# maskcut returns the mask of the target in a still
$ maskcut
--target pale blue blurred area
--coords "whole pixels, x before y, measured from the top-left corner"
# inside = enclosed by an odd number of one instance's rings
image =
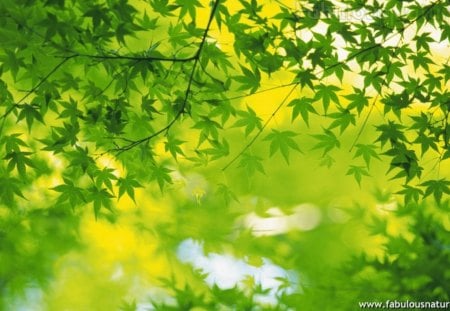
[[[189,238],[182,241],[179,246],[177,252],[178,257],[182,262],[191,264],[195,268],[201,270],[208,275],[205,280],[210,286],[215,284],[222,289],[227,289],[235,286],[242,287],[242,282],[249,277],[253,278],[256,284],[260,284],[262,288],[270,290],[267,295],[257,295],[256,299],[259,303],[275,305],[277,302],[276,294],[278,289],[283,283],[278,278],[288,279],[291,284],[295,284],[281,290],[287,293],[291,293],[298,289],[299,279],[297,272],[290,270],[286,270],[279,266],[274,264],[268,258],[262,258],[262,265],[258,267],[249,264],[228,254],[223,254],[213,253],[205,254],[201,242]]]
[[[33,287],[29,286],[31,287],[26,288],[23,296],[12,301],[7,304],[7,310],[14,311],[44,311],[43,304],[44,293],[39,287]]]

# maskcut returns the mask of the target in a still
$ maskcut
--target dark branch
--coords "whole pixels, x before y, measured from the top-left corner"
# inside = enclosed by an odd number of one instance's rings
[[[147,61],[174,62],[185,62],[194,61],[196,54],[190,57],[184,58],[176,58],[152,56],[139,56],[117,55],[100,55],[79,53],[70,50],[66,47],[53,41],[48,39],[43,35],[27,25],[21,22],[14,17],[10,15],[6,15],[7,18],[11,18],[16,24],[26,29],[40,38],[44,39],[44,43],[49,43],[55,47],[59,50],[75,55],[70,57],[84,57],[93,59],[106,60],[124,60]],[[67,58],[67,56],[63,56],[63,58]]]
[[[173,58],[145,56],[138,56],[116,55],[104,55],[84,54],[80,53],[76,55],[79,57],[84,57],[93,59],[104,60],[124,60],[143,61],[147,61],[170,62],[189,62],[195,60],[197,56],[197,54],[194,55],[190,57],[184,58]]]
[[[45,76],[31,89],[16,103],[11,106],[0,118],[0,119],[4,119],[16,108],[20,106],[20,104],[32,94],[44,83],[62,66],[69,60],[74,57],[76,57],[76,55],[70,55],[72,56],[65,57],[61,62],[54,66],[54,68]]]
[[[197,51],[191,60],[195,60],[193,65],[184,97],[183,102],[179,110],[173,119],[166,125],[154,133],[148,136],[141,139],[135,141],[127,145],[112,150],[110,151],[115,151],[119,154],[123,152],[131,149],[143,143],[147,142],[165,132],[170,130],[173,125],[182,115],[185,111],[190,93],[191,93],[191,89],[195,72],[199,62],[200,56],[213,20],[220,0],[216,0],[211,10],[210,16]]]
[[[300,83],[296,83],[291,89],[281,102],[276,108],[258,131],[256,135],[251,139],[237,155],[224,166],[222,170],[224,171],[230,166],[241,156],[248,150],[262,133],[264,130],[279,111],[284,105],[287,101],[293,92],[299,84]]]
[[[379,92],[373,101],[373,102],[366,117],[365,118],[352,144],[350,147],[349,152],[351,152],[357,143],[367,125],[370,116],[380,95],[380,93]],[[403,35],[406,29],[407,29],[417,21],[421,18],[428,14],[440,1],[436,1],[436,2],[432,4],[425,10],[413,20],[409,22],[406,26],[401,28],[398,32],[387,38],[383,41],[385,42],[394,36],[398,35],[400,34],[403,38]],[[381,87],[382,88],[387,85],[387,78],[384,78]],[[394,50],[398,50],[398,46],[401,41],[400,39],[399,41],[394,49]],[[388,73],[389,71],[390,63],[387,70]]]
[[[266,121],[263,126],[251,140],[233,159],[224,166],[222,170],[224,171],[234,163],[245,151],[249,149],[252,145],[262,133],[269,123],[284,105],[287,100],[299,83],[294,81],[288,84],[274,87],[257,92],[225,99],[222,100],[228,100],[241,98],[264,92],[293,85],[294,86],[280,104],[276,108],[271,115]],[[324,68],[315,74],[316,76],[332,68],[345,64],[360,55],[373,49],[380,47],[389,40],[398,35],[403,33],[408,28],[431,11],[441,1],[437,1],[432,4],[423,12],[401,29],[395,33],[387,37],[381,42],[362,49],[356,53],[350,55],[344,60]],[[359,131],[355,140],[352,145],[351,150],[361,135],[366,125],[375,105],[375,100]],[[387,82],[384,79],[383,85]]]

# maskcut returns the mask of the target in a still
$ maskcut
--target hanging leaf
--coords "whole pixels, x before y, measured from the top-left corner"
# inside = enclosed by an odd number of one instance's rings
[[[289,164],[290,149],[301,152],[297,144],[293,137],[297,137],[295,136],[299,135],[292,131],[278,131],[273,128],[272,133],[266,136],[265,140],[270,141],[270,156],[273,156],[276,152],[280,152],[284,158],[287,163]]]

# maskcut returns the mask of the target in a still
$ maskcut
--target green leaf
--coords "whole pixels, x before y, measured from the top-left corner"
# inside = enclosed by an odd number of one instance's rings
[[[168,135],[167,140],[164,144],[166,153],[167,152],[171,152],[170,153],[176,161],[177,159],[177,155],[181,155],[183,156],[185,155],[181,147],[180,147],[185,141],[180,140],[176,138],[174,138],[170,135]]]
[[[248,106],[247,107],[247,111],[237,111],[237,115],[239,116],[239,119],[235,122],[233,126],[236,127],[245,127],[245,136],[247,136],[252,133],[255,129],[261,130],[262,128],[262,119],[258,117],[258,116],[255,111]]]
[[[179,19],[182,19],[188,13],[192,20],[196,19],[196,10],[203,7],[199,1],[197,0],[176,0],[177,5],[180,7]]]
[[[111,211],[112,198],[113,200],[114,196],[105,188],[99,188],[96,186],[92,186],[94,187],[89,188],[89,194],[90,194],[89,198],[93,203],[95,217],[98,218],[99,215],[102,207],[106,208],[106,209]]]
[[[312,90],[316,90],[315,89],[313,82],[315,80],[317,80],[317,78],[315,74],[313,74],[312,70],[308,69],[309,70],[299,70],[296,75],[296,82],[300,83],[303,89],[306,86],[310,86],[308,87]]]
[[[345,98],[349,100],[350,102],[348,106],[347,105],[347,109],[352,110],[356,108],[358,115],[360,115],[364,108],[368,106],[370,97],[366,97],[364,90],[359,89],[354,87],[353,89],[353,93],[346,95],[342,96]]]
[[[15,196],[21,197],[21,198],[25,199],[21,189],[23,188],[23,186],[18,179],[9,177],[0,177],[0,190],[1,188],[0,194],[1,202],[10,208],[14,206],[15,202],[14,200]]]
[[[374,158],[380,160],[380,158],[375,150],[378,149],[373,145],[361,144],[357,144],[355,145],[356,149],[354,157],[354,158],[361,157],[363,158],[368,168],[370,167],[370,162],[372,158]]]
[[[59,185],[55,187],[51,188],[51,190],[61,193],[56,203],[60,204],[68,201],[72,208],[76,207],[76,206],[87,202],[84,194],[83,193],[83,189],[74,185],[74,184],[71,180],[67,178],[63,178],[64,180],[64,184]]]
[[[386,235],[387,231],[387,228],[388,224],[387,219],[385,219],[373,216],[371,222],[370,226],[369,224],[370,233],[373,235]]]
[[[205,116],[201,116],[199,121],[193,126],[193,128],[201,130],[200,132],[198,145],[202,144],[206,139],[218,140],[219,136],[218,128],[219,130],[223,127],[218,123]]]
[[[126,193],[135,203],[135,188],[138,188],[143,187],[135,178],[133,175],[128,174],[123,178],[118,178],[116,182],[116,184],[119,188],[118,195],[118,199],[119,199]]]
[[[90,6],[90,7],[84,14],[83,16],[92,18],[92,22],[94,30],[100,26],[102,22],[109,24],[110,22],[110,18],[108,12],[109,12],[108,8],[107,8],[102,5],[96,5],[94,4]]]
[[[420,200],[418,199],[424,195],[424,192],[419,188],[414,187],[407,185],[402,185],[403,189],[403,190],[398,191],[397,194],[402,194],[404,197],[404,201],[405,205],[413,201],[417,203]]]
[[[127,23],[120,23],[115,30],[115,33],[117,41],[120,45],[125,46],[126,46],[125,37],[126,36],[134,36],[135,32],[133,31],[133,27],[131,24]]]
[[[218,186],[216,193],[217,194],[223,197],[226,203],[227,204],[228,204],[232,201],[239,203],[239,201],[237,197],[234,192],[231,191],[229,187],[222,183],[221,182]]]
[[[95,177],[95,184],[97,188],[101,188],[104,184],[112,193],[113,189],[112,180],[117,180],[117,177],[112,173],[116,170],[109,168],[106,167],[101,170],[96,171],[94,175]]]
[[[371,86],[379,93],[381,93],[382,87],[385,81],[383,77],[386,73],[381,71],[362,71],[361,73],[364,77],[364,88],[369,88],[367,87]]]
[[[64,147],[68,145],[68,144],[72,145],[72,146],[76,144],[78,140],[77,135],[80,131],[79,123],[71,124],[63,122],[64,127],[54,127],[51,133],[51,137],[39,140],[46,146],[42,149],[48,151],[52,151],[56,154],[59,153],[64,152]]]
[[[292,110],[292,121],[294,121],[300,114],[307,125],[309,128],[309,113],[312,113],[317,114],[316,110],[314,109],[313,104],[314,100],[312,98],[302,97],[301,98],[295,99],[291,101],[288,105],[289,107],[293,107]]]
[[[170,175],[171,170],[163,166],[158,166],[157,164],[153,164],[151,167],[151,180],[156,180],[158,184],[161,191],[162,192],[163,191],[166,184],[168,184],[172,183],[172,179]]]
[[[365,167],[361,166],[357,166],[351,165],[349,169],[346,174],[349,175],[353,175],[359,186],[361,184],[361,180],[363,176],[370,176]]]
[[[418,159],[414,150],[408,148],[403,144],[397,144],[391,149],[385,152],[384,155],[388,155],[392,158],[388,172],[394,169],[398,169],[401,171],[393,177],[393,179],[405,177],[407,182],[411,180],[416,177],[420,178],[422,173],[423,168],[419,164]]]
[[[20,152],[21,151],[20,147],[28,147],[28,146],[23,140],[19,138],[22,134],[20,133],[13,133],[15,134],[7,135],[3,136],[0,140],[0,145],[4,145],[6,153],[16,152]]]
[[[398,94],[389,94],[387,95],[381,100],[384,105],[384,113],[386,114],[390,111],[392,110],[399,120],[401,117],[401,110],[406,108],[410,105],[412,100],[406,90],[405,89],[402,93]]]
[[[13,151],[9,153],[2,159],[9,160],[8,165],[7,167],[8,171],[12,171],[15,167],[16,168],[18,172],[22,177],[26,177],[26,168],[27,166],[32,168],[36,167],[35,166],[33,162],[29,157],[32,153],[33,152]]]
[[[440,203],[444,193],[445,194],[450,195],[450,181],[444,178],[437,180],[429,180],[420,184],[420,186],[425,187],[425,191],[424,198],[432,194],[433,194],[434,198],[435,198],[436,202]]]
[[[344,131],[350,124],[355,125],[356,122],[355,115],[351,113],[348,109],[345,109],[338,107],[339,111],[334,113],[328,114],[328,117],[335,119],[330,125],[329,128],[330,130],[339,126],[340,130],[341,135]]]
[[[69,101],[63,101],[59,104],[65,109],[61,111],[58,118],[67,118],[71,120],[71,124],[77,122],[77,119],[83,116],[83,112],[79,109],[78,108],[78,102],[71,98],[70,97]]]
[[[405,138],[404,131],[405,127],[403,125],[396,123],[393,121],[388,121],[388,123],[377,126],[376,125],[376,130],[380,132],[382,132],[381,133],[377,139],[376,142],[380,141],[382,148],[388,141],[392,145],[397,143],[406,141],[406,136]]]
[[[222,143],[218,140],[209,140],[209,142],[212,148],[208,148],[204,149],[198,151],[209,156],[211,161],[223,158],[229,155],[229,145],[227,141],[228,140],[222,139]]]
[[[113,134],[122,134],[125,127],[127,123],[125,119],[122,114],[122,110],[120,109],[116,109],[112,107],[108,106],[104,121],[105,127],[107,131]]]
[[[248,69],[242,66],[240,66],[242,71],[244,75],[240,76],[235,76],[234,79],[242,85],[239,89],[240,90],[248,90],[252,93],[256,92],[260,85],[261,77],[259,70],[256,68],[253,72]]]
[[[155,104],[157,101],[156,99],[150,98],[147,96],[142,96],[141,99],[141,107],[142,111],[145,111],[152,120],[154,118],[154,114],[159,114],[158,110],[155,108]]]
[[[269,74],[269,76],[273,73],[280,69],[281,66],[282,68],[283,62],[283,57],[279,55],[273,55],[268,53],[263,55],[262,55],[260,60],[258,60],[258,65],[260,66],[261,70]]]
[[[145,11],[142,19],[138,19],[140,27],[147,30],[156,30],[158,26],[158,22],[159,18],[158,17],[152,18],[154,19],[149,18],[149,17],[146,11]]]
[[[270,156],[273,156],[276,152],[280,152],[284,158],[289,165],[289,159],[290,149],[292,149],[300,152],[297,142],[292,138],[299,135],[292,131],[279,131],[272,128],[272,133],[266,136],[264,140],[270,141]]]
[[[12,50],[8,49],[4,51],[5,55],[0,55],[0,61],[2,64],[3,69],[5,72],[10,71],[14,80],[16,80],[18,73],[20,69],[21,68],[25,67],[24,58],[17,53],[16,53]]]
[[[410,55],[409,58],[410,59],[413,61],[413,65],[415,70],[419,69],[421,66],[425,71],[429,72],[429,64],[434,64],[434,63],[427,52],[417,52],[417,53]]]
[[[396,77],[401,78],[399,79],[404,80],[402,69],[405,65],[401,62],[391,62],[391,63],[384,64],[386,65],[382,68],[381,72],[386,72],[386,84],[388,84]]]
[[[325,155],[330,151],[335,148],[339,148],[340,147],[340,143],[336,136],[332,131],[328,129],[324,129],[324,134],[319,134],[313,135],[311,136],[315,138],[320,141],[313,147],[313,151],[315,149],[322,149],[324,150],[323,155]]]
[[[263,174],[265,174],[264,167],[262,163],[262,158],[246,153],[244,153],[241,157],[239,166],[244,168],[249,176],[253,176],[255,172],[259,172]]]
[[[322,101],[325,113],[327,112],[329,106],[331,101],[338,105],[340,104],[339,99],[339,98],[336,93],[341,90],[339,87],[332,85],[327,85],[320,83],[314,88],[315,94],[314,100],[318,101]]]
[[[423,133],[419,133],[417,137],[413,142],[421,145],[421,148],[422,156],[428,151],[430,147],[437,152],[439,152],[439,149],[437,143],[436,145],[435,137],[431,136],[427,136]]]
[[[219,117],[221,118],[221,125],[224,126],[227,121],[233,116],[233,118],[236,114],[236,109],[231,105],[229,101],[221,101],[212,109],[209,115],[210,118]],[[216,100],[213,100],[208,102],[212,103],[211,102],[215,104]]]
[[[178,6],[173,4],[169,4],[169,0],[154,0],[149,3],[154,11],[164,17],[171,16],[173,16],[173,11],[179,8],[178,7]]]
[[[132,300],[134,301],[130,302],[123,301],[121,305],[119,310],[122,311],[137,311],[138,309],[136,301]]]
[[[331,168],[336,161],[335,159],[328,154],[324,154],[326,155],[323,155],[321,160],[320,162],[320,166],[326,166],[327,168]]]
[[[88,174],[91,174],[94,170],[96,166],[95,163],[94,159],[89,155],[89,151],[87,147],[84,149],[78,146],[76,146],[75,151],[72,151],[65,153],[70,162],[69,167],[80,168],[84,172],[88,172]]]
[[[23,104],[17,119],[17,122],[25,118],[28,128],[29,131],[31,131],[34,120],[36,120],[40,122],[45,125],[43,118],[40,112],[36,106],[35,105]]]

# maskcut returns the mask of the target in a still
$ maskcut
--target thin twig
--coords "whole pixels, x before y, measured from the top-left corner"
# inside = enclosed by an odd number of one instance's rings
[[[384,43],[390,40],[394,37],[402,33],[419,19],[426,15],[433,7],[440,3],[440,1],[437,1],[430,6],[425,12],[417,17],[406,26],[397,32],[392,34],[384,39],[381,43],[374,44],[362,49],[355,53],[350,55],[346,59],[337,62],[316,72],[315,75],[317,76],[329,70],[347,63],[352,60],[358,56],[375,48],[382,47]],[[217,100],[218,102],[223,101],[233,100],[240,99],[253,96],[259,94],[271,91],[278,89],[288,87],[297,84],[297,81],[292,82],[269,88],[250,93],[226,98]],[[214,99],[206,99],[206,101],[211,100],[216,100]]]
[[[296,83],[291,89],[281,102],[272,113],[270,116],[263,125],[258,131],[256,135],[247,143],[241,151],[222,168],[222,171],[224,171],[230,166],[241,156],[245,153],[258,138],[262,133],[267,126],[276,115],[281,108],[282,108],[289,98],[295,89],[298,87],[299,83]]]
[[[86,54],[80,53],[76,56],[89,58],[93,59],[106,60],[125,60],[144,61],[148,61],[169,62],[173,63],[178,62],[188,62],[192,61],[196,59],[196,53],[192,56],[185,58],[171,58],[151,56],[138,56],[116,55],[104,55]]]
[[[138,56],[116,55],[101,55],[82,53],[78,53],[67,48],[53,41],[48,39],[43,35],[32,28],[25,24],[24,24],[14,17],[10,15],[5,16],[11,18],[14,22],[30,31],[30,32],[43,39],[44,39],[44,43],[48,42],[55,46],[58,49],[68,53],[77,54],[70,57],[84,57],[93,59],[106,60],[124,60],[147,61],[172,62],[187,62],[195,60],[195,55],[185,58],[171,58],[155,56]],[[61,56],[62,58],[66,58],[68,56]]]
[[[368,122],[370,116],[376,104],[376,102],[381,92],[381,88],[380,90],[374,100],[367,115],[356,136],[351,146],[350,147],[349,152],[351,152],[357,143],[363,132]],[[398,32],[394,36],[401,34],[401,37],[395,48],[395,49],[399,49],[398,48],[399,43],[403,40],[403,35],[406,29],[407,29],[412,25],[419,19],[426,15],[432,8],[440,2],[440,1],[433,3],[430,7],[421,14],[411,21],[404,27]],[[385,86],[387,81],[387,78],[385,78],[381,87]],[[389,63],[387,70],[386,75],[388,74],[390,65]]]
[[[423,13],[418,16],[399,31],[391,35],[386,37],[381,43],[377,43],[348,56],[345,60],[338,62],[323,69],[316,73],[316,76],[328,70],[341,65],[347,63],[354,58],[377,47],[382,47],[384,43],[396,36],[400,34],[403,34],[405,30],[413,24],[419,19],[426,15],[434,7],[441,1],[437,1],[428,7]],[[222,170],[225,170],[239,158],[256,140],[261,134],[267,125],[273,118],[278,112],[284,104],[299,82],[291,82],[291,83],[284,85],[271,88],[250,94],[239,96],[231,99],[241,98],[275,89],[291,85],[295,85],[288,94],[283,100],[276,108],[270,117],[264,125],[252,139],[231,161],[226,164]],[[365,126],[367,123],[370,115],[375,105],[375,100],[374,102],[355,140],[352,145],[351,150],[356,143],[358,139],[361,135]],[[386,80],[382,83],[385,84]],[[379,95],[377,93],[377,98]]]
[[[7,117],[10,113],[11,113],[26,99],[33,93],[44,83],[62,66],[69,60],[77,55],[71,55],[62,60],[61,62],[54,66],[54,68],[45,76],[30,90],[17,102],[15,103],[10,107],[5,112],[0,118],[1,120],[2,118],[2,123],[0,127],[0,135],[2,131]]]
[[[46,82],[50,76],[54,74],[62,65],[72,58],[76,56],[77,55],[73,55],[67,57],[62,61],[59,63],[45,76],[30,90],[16,103],[9,108],[0,118],[5,118],[17,107],[26,99],[39,88],[42,84]]]
[[[129,150],[143,143],[147,142],[165,132],[169,130],[173,125],[181,116],[185,111],[193,82],[196,69],[199,62],[200,56],[203,48],[214,17],[216,11],[220,0],[216,0],[211,10],[210,16],[197,51],[193,57],[194,62],[188,82],[184,97],[183,102],[179,110],[173,119],[166,125],[154,133],[148,136],[133,142],[125,146],[121,147],[111,150],[112,151],[116,151],[118,155],[125,151]]]

